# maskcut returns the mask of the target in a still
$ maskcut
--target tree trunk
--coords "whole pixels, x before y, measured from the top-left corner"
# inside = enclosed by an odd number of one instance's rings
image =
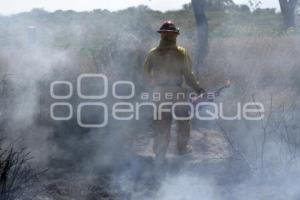
[[[294,13],[290,12],[285,15],[287,16],[284,16],[284,27],[282,27],[286,30],[292,27],[293,27],[297,26],[295,24],[295,17]]]
[[[283,19],[283,29],[286,30],[287,30],[292,27],[296,27],[295,20],[295,11],[297,3],[298,0],[279,0],[281,11]]]
[[[205,13],[206,0],[192,0],[192,4],[194,12],[196,22],[197,32],[197,37],[196,56],[196,70],[198,74],[200,70],[204,68],[204,60],[208,52],[208,21],[206,16]]]

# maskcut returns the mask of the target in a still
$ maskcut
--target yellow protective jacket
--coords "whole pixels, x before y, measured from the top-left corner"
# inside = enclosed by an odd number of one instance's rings
[[[192,64],[191,59],[186,49],[175,44],[168,44],[162,41],[158,47],[151,49],[146,58],[144,66],[145,77],[152,87],[183,87],[185,83],[197,92],[201,92],[202,90],[200,83],[197,79],[192,71]]]

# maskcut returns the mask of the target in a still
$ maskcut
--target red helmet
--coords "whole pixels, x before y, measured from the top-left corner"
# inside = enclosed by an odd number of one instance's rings
[[[180,32],[179,28],[177,28],[175,24],[171,21],[165,21],[157,32],[159,33],[166,32],[173,32],[179,34],[180,34]]]

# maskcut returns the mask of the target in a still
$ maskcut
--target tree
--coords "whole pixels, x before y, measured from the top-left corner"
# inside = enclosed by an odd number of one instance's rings
[[[262,4],[261,0],[249,0],[248,2],[251,10],[255,10],[259,9],[261,4]]]
[[[217,11],[221,11],[228,7],[234,6],[234,2],[231,0],[192,0],[191,3],[193,9],[196,22],[197,34],[196,58],[196,70],[199,74],[200,69],[203,68],[204,64],[204,60],[208,52],[208,20],[206,16],[205,11],[206,9],[211,10]],[[183,9],[189,9],[189,5],[185,5]]]
[[[234,5],[235,5],[233,1],[231,0],[208,0],[207,3],[207,10],[211,10],[216,11],[224,10],[228,7],[230,7]]]
[[[197,37],[196,56],[196,71],[199,72],[201,66],[203,66],[204,59],[206,56],[208,52],[208,22],[207,18],[205,14],[206,0],[192,0],[192,5],[194,12],[196,22],[197,32]]]
[[[295,27],[295,13],[297,2],[299,0],[279,0],[279,2],[283,19],[283,29],[286,30],[292,27]]]

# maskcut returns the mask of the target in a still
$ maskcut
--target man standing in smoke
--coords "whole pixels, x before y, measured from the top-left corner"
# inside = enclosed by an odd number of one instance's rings
[[[157,32],[161,34],[161,39],[159,45],[151,50],[148,54],[145,61],[144,68],[146,76],[146,79],[150,88],[156,93],[160,93],[162,97],[158,103],[160,104],[171,101],[167,97],[171,92],[176,98],[171,100],[173,104],[180,101],[186,102],[188,97],[185,95],[182,100],[177,98],[179,93],[187,93],[185,83],[193,89],[199,94],[206,92],[202,87],[192,71],[192,63],[189,55],[185,49],[177,45],[177,36],[181,33],[174,23],[170,21],[166,21]],[[170,138],[171,125],[174,118],[171,111],[166,113],[164,107],[164,111],[159,114],[158,118],[154,120],[153,124],[154,132],[154,141],[153,150],[157,160],[164,160],[167,150]],[[176,120],[177,126],[177,149],[180,156],[191,152],[192,148],[188,145],[190,134],[190,120]],[[176,106],[175,112],[176,116],[183,117],[183,118],[189,116],[189,109],[185,106]]]

